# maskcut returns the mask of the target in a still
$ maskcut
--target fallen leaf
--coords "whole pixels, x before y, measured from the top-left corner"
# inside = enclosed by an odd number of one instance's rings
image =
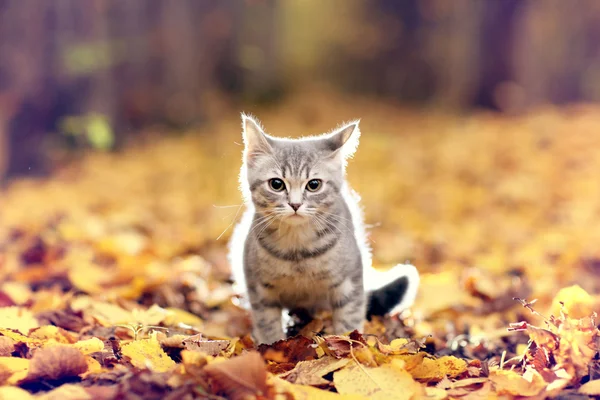
[[[27,376],[28,371],[30,366],[30,360],[16,357],[0,357],[0,368],[7,384],[15,384]]]
[[[303,336],[296,336],[285,340],[281,340],[270,345],[262,344],[258,347],[258,351],[262,354],[265,360],[271,360],[283,363],[296,363],[300,361],[304,361],[318,358],[315,348],[313,348],[314,341]]]
[[[219,354],[226,349],[227,349],[230,344],[229,340],[207,340],[203,339],[201,334],[190,336],[183,340],[183,343],[186,349],[192,351],[197,351],[205,353],[210,355],[215,356]]]
[[[176,308],[171,308],[167,307],[166,310],[168,313],[166,317],[163,321],[165,325],[169,326],[173,326],[177,325],[182,324],[195,328],[199,330],[203,328],[203,321],[197,316],[193,314],[183,310]]]
[[[13,306],[11,307],[6,307],[0,308],[0,328],[3,328],[16,330],[23,334],[28,334],[30,330],[39,326],[38,322],[30,311],[21,307]]]
[[[63,329],[55,326],[50,326],[46,325],[32,330],[29,335],[29,339],[36,339],[40,341],[48,343],[49,342],[68,344],[74,343],[76,341],[76,337]]]
[[[104,343],[98,338],[95,337],[93,338],[76,342],[72,346],[80,351],[82,354],[87,355],[96,352],[101,352],[104,348]]]
[[[494,370],[490,371],[490,379],[493,383],[498,394],[508,394],[518,396],[536,396],[545,388],[546,383],[538,373],[530,369],[523,376],[513,370]]]
[[[569,317],[576,319],[584,318],[590,316],[598,307],[598,301],[578,285],[575,285],[563,288],[558,292],[553,301],[551,311],[552,315],[559,315],[564,306],[565,311],[569,313]]]
[[[368,398],[361,395],[341,394],[315,388],[310,386],[294,384],[280,378],[273,376],[270,379],[276,389],[278,394],[284,395],[291,394],[295,400],[367,400]]]
[[[241,400],[249,398],[251,396],[267,396],[269,389],[267,382],[267,372],[265,364],[261,356],[255,352],[249,352],[240,356],[222,361],[211,363],[204,368],[205,372],[218,387],[218,392],[222,392],[229,398],[233,400]]]
[[[81,386],[76,385],[72,384],[64,384],[57,388],[56,388],[41,396],[39,396],[39,399],[46,400],[91,400],[92,398],[85,388]]]
[[[15,349],[15,345],[14,347],[15,342],[14,340],[8,337],[4,336],[0,336],[0,357],[9,357]]]
[[[421,358],[421,362],[411,367],[406,366],[412,376],[416,379],[424,381],[438,381],[446,377],[455,377],[463,373],[467,370],[467,361],[451,356],[445,356],[436,359],[426,358],[428,357]]]
[[[600,396],[600,380],[592,380],[582,385],[578,390],[579,393],[590,396]]]
[[[68,345],[57,345],[51,347],[40,349],[35,352],[30,363],[28,373],[24,381],[46,380],[56,380],[67,377],[73,377],[87,372],[87,363],[84,355],[78,350]]]
[[[31,400],[35,398],[25,390],[18,387],[10,386],[0,386],[0,400]]]
[[[371,399],[405,399],[407,400],[424,395],[424,388],[417,382],[413,378],[404,368],[404,363],[399,360],[393,360],[390,364],[383,365],[379,367],[373,368],[361,366],[355,363],[348,366],[334,373],[334,383],[337,390],[340,394],[352,394],[365,396]]]
[[[153,335],[147,339],[136,340],[122,346],[121,347],[121,351],[122,355],[129,357],[131,363],[138,368],[147,368],[156,372],[163,372],[171,370],[176,364],[164,351],[161,347],[155,335]]]
[[[330,384],[330,382],[324,379],[323,376],[329,373],[336,371],[340,369],[349,363],[352,359],[338,359],[328,356],[326,356],[316,360],[302,361],[297,363],[293,370],[292,370],[280,375],[280,377],[292,383],[303,385],[310,385],[317,386]]]

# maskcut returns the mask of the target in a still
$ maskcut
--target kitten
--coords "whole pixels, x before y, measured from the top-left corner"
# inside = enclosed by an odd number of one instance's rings
[[[296,139],[276,138],[266,134],[257,121],[242,113],[243,137],[245,146],[240,177],[240,182],[247,209],[230,242],[230,258],[236,283],[246,292],[252,311],[254,340],[260,343],[271,343],[285,338],[282,322],[282,309],[304,309],[312,313],[322,310],[332,310],[333,334],[341,334],[356,329],[361,331],[366,317],[402,310],[413,303],[419,282],[418,272],[412,265],[402,265],[381,273],[371,267],[371,255],[367,242],[357,195],[350,189],[345,179],[346,160],[356,151],[360,134],[359,121],[352,122],[330,133],[321,136]]]

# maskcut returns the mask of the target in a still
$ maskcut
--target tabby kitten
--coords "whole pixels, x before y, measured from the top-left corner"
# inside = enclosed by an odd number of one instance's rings
[[[371,258],[356,194],[350,189],[345,179],[346,160],[356,151],[360,134],[358,121],[352,122],[332,132],[321,136],[296,139],[276,138],[266,134],[257,121],[246,115],[242,115],[243,135],[245,146],[240,181],[247,209],[230,242],[230,258],[236,283],[244,286],[252,311],[254,339],[260,343],[271,343],[285,338],[282,322],[282,309],[304,309],[313,314],[321,310],[332,310],[333,334],[341,334],[355,329],[362,330],[365,318],[403,309],[413,303],[419,281],[419,274],[412,265],[401,265],[382,273],[371,268]]]

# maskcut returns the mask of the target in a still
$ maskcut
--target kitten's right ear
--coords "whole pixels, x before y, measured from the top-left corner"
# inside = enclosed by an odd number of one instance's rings
[[[262,154],[268,154],[272,152],[272,148],[265,133],[261,127],[259,122],[250,116],[242,113],[242,120],[243,138],[245,146],[245,155],[246,161],[250,162],[258,156]]]

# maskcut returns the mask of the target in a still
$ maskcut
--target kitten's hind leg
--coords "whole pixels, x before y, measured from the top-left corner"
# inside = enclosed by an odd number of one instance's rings
[[[366,299],[364,295],[364,290],[362,286],[362,279],[358,279],[346,278],[343,282],[336,287],[330,288],[331,292],[331,298],[333,331],[334,334],[342,334],[350,331],[357,330],[362,331],[364,324],[366,312]]]

